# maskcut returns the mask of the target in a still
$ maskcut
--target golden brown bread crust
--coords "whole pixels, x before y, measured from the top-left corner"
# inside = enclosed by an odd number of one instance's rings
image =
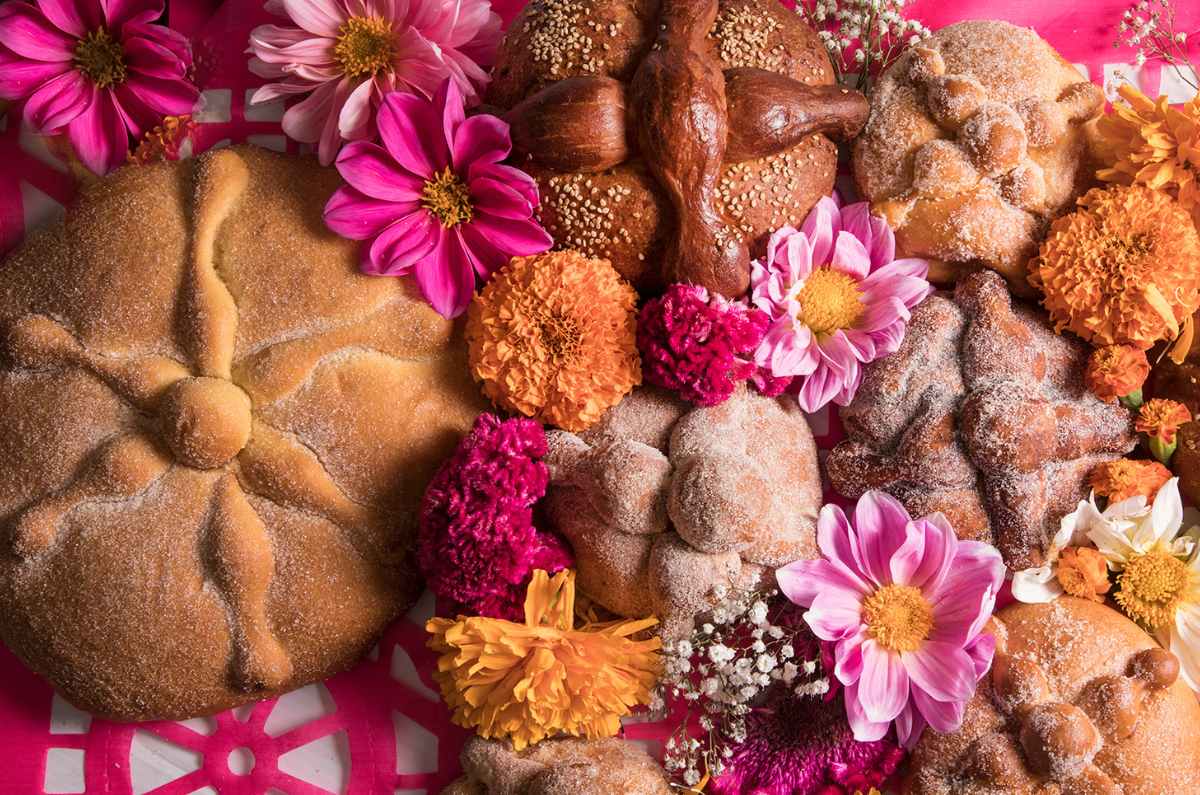
[[[999,275],[981,270],[964,279],[953,296],[936,293],[915,309],[900,349],[891,356],[867,365],[856,397],[841,413],[848,437],[831,452],[826,464],[832,485],[844,496],[855,499],[871,488],[883,489],[898,497],[915,516],[941,510],[961,535],[995,542],[1011,569],[1039,565],[1048,538],[1058,530],[1059,519],[1087,495],[1087,477],[1095,464],[1128,453],[1136,443],[1129,412],[1119,405],[1101,402],[1085,388],[1082,376],[1089,349],[1079,340],[1057,335],[1040,313],[1012,298]]]
[[[1179,675],[1178,661],[1135,624],[1108,606],[1070,597],[1048,604],[1013,604],[998,613],[993,625],[998,637],[994,667],[967,706],[962,729],[946,736],[927,730],[913,754],[905,791],[914,795],[979,795],[994,793],[1060,793],[1064,795],[1161,795],[1168,792],[1195,792],[1200,786],[1200,772],[1194,762],[1200,752],[1200,704]]]
[[[872,99],[871,117],[853,149],[853,167],[859,191],[890,222],[896,234],[897,255],[930,258],[930,279],[947,284],[981,264],[1004,273],[1014,291],[1027,295],[1026,261],[1035,254],[1049,219],[1073,202],[1093,181],[1087,154],[1085,126],[1103,110],[1104,95],[1033,31],[1000,21],[978,20],[951,24],[900,57],[881,78]]]
[[[587,740],[570,738],[546,740],[520,753],[514,752],[508,743],[471,737],[460,754],[465,775],[444,790],[441,795],[583,795],[587,793],[609,793],[625,795],[667,795],[671,790],[663,770],[644,749],[630,741],[614,738]]]
[[[786,224],[799,224],[818,199],[833,190],[838,151],[826,135],[852,137],[865,122],[866,102],[858,93],[833,87],[833,70],[819,38],[795,15],[771,0],[624,0],[534,0],[517,16],[503,45],[487,98],[512,126],[516,152],[542,189],[541,220],[558,245],[608,260],[640,289],[654,291],[670,281],[690,281],[734,297],[747,288],[749,257],[761,254],[769,233]]]
[[[36,234],[0,268],[0,634],[7,645],[79,707],[117,719],[181,718],[218,711],[318,680],[353,664],[412,598],[415,580],[409,558],[417,505],[428,477],[483,404],[468,375],[460,331],[431,310],[405,281],[360,276],[355,245],[326,231],[320,213],[339,180],[334,169],[252,148],[235,148],[181,163],[127,167],[87,187],[63,223]]]

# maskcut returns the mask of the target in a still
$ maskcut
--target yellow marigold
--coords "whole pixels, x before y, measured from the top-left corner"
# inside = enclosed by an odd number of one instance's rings
[[[1067,547],[1061,551],[1055,576],[1065,592],[1070,595],[1098,602],[1104,602],[1103,594],[1107,593],[1111,586],[1109,579],[1106,559],[1098,550],[1086,547]]]
[[[1143,404],[1140,409],[1135,425],[1137,431],[1159,440],[1166,444],[1174,443],[1178,428],[1192,419],[1191,414],[1186,406],[1176,401],[1165,399],[1152,399]]]
[[[1110,503],[1116,503],[1140,494],[1150,503],[1159,490],[1172,476],[1171,471],[1157,461],[1124,459],[1119,459],[1100,464],[1093,469],[1090,478],[1090,486],[1097,495],[1107,498]]]
[[[641,382],[641,367],[636,345],[636,294],[606,260],[589,259],[572,250],[514,259],[473,300],[468,312],[467,335],[471,368],[489,398],[503,408],[570,431],[583,431]]]
[[[617,735],[621,717],[629,714],[634,706],[647,703],[660,671],[659,638],[640,640],[631,637],[656,624],[657,619],[623,620],[574,628],[575,573],[568,569],[551,577],[543,570],[536,570],[527,590],[524,624],[484,617],[434,618],[425,627],[433,635],[428,645],[440,655],[435,677],[457,725],[474,729],[484,738],[508,738],[517,751],[559,733],[592,739]]]
[[[1187,211],[1200,209],[1200,186],[1196,177],[1200,168],[1200,94],[1181,106],[1172,107],[1165,95],[1154,101],[1127,83],[1119,92],[1125,102],[1115,104],[1112,111],[1097,122],[1097,152],[1103,161],[1113,165],[1096,173],[1101,180],[1127,185],[1138,184],[1157,190],[1164,190],[1177,198]]]
[[[1095,350],[1089,358],[1085,375],[1085,380],[1089,389],[1101,399],[1111,401],[1130,395],[1140,390],[1150,373],[1150,366],[1144,350],[1126,345],[1110,345]]]
[[[1129,344],[1145,351],[1160,340],[1175,338],[1200,304],[1200,237],[1187,212],[1171,196],[1142,186],[1093,189],[1079,200],[1079,209],[1055,220],[1038,256],[1030,264],[1030,280],[1044,295],[1043,302],[1058,330],[1068,329],[1098,346]]]

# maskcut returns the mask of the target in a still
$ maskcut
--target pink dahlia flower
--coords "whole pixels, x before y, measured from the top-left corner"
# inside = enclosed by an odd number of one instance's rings
[[[847,716],[857,741],[881,740],[894,721],[901,746],[912,749],[927,724],[942,733],[956,730],[961,724],[966,703],[991,664],[995,646],[994,636],[981,633],[992,612],[1006,570],[997,551],[985,543],[959,540],[941,513],[913,520],[901,504],[888,494],[872,491],[859,498],[852,524],[838,506],[825,505],[818,520],[818,543],[823,559],[795,562],[776,571],[780,588],[791,601],[808,608],[804,619],[820,639],[834,644],[834,674],[844,689]]]
[[[770,237],[766,259],[752,262],[751,303],[771,316],[772,323],[755,356],[756,363],[774,378],[800,378],[798,400],[804,411],[814,412],[832,401],[847,406],[862,380],[861,365],[893,353],[902,341],[911,309],[933,291],[927,280],[928,263],[920,259],[894,260],[894,235],[884,220],[870,214],[867,202],[840,208],[833,198],[823,198],[810,213],[799,231],[787,226]]]
[[[461,613],[516,620],[522,618],[526,586],[535,568],[554,573],[572,565],[573,559],[564,542],[552,533],[535,528],[531,508],[545,493],[549,479],[548,467],[542,460],[548,450],[545,435],[539,423],[523,418],[503,420],[493,414],[481,414],[470,433],[437,472],[425,493],[419,518],[418,560],[432,593],[453,603],[454,609]]]
[[[282,122],[285,133],[297,141],[317,144],[321,163],[331,164],[342,141],[375,138],[375,115],[385,96],[392,91],[417,92],[429,98],[448,77],[471,102],[488,80],[486,68],[492,64],[501,36],[501,21],[487,0],[269,0],[266,9],[289,18],[293,26],[262,25],[250,33],[251,72],[275,81],[256,90],[251,102],[267,102],[284,96],[309,95],[286,111]]]
[[[533,216],[540,199],[535,181],[522,171],[501,164],[511,150],[509,126],[496,117],[482,114],[466,118],[457,83],[447,80],[432,101],[416,95],[394,92],[386,96],[378,114],[382,145],[359,141],[345,146],[337,160],[337,169],[348,184],[335,192],[325,208],[326,225],[341,236],[371,242],[363,247],[363,271],[369,274],[395,276],[413,274],[425,298],[441,315],[454,318],[466,310],[474,291],[477,276],[486,280],[514,256],[528,256],[549,250],[553,241]]]
[[[731,397],[738,382],[751,378],[758,369],[750,357],[762,340],[769,318],[760,311],[709,293],[704,287],[687,284],[673,284],[661,297],[646,302],[639,315],[636,342],[641,353],[643,374],[646,382],[678,392],[685,399],[699,406],[715,406]]]
[[[24,119],[43,135],[65,133],[80,160],[93,172],[104,173],[126,162],[131,134],[137,138],[161,123],[164,116],[189,114],[200,94],[187,78],[192,59],[186,38],[161,25],[150,24],[163,15],[163,0],[129,0],[106,2],[99,0],[39,0],[34,4],[14,0],[0,5],[0,99],[15,101],[25,99]]]

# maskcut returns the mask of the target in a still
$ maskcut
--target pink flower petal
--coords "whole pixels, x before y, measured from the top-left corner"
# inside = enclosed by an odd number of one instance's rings
[[[434,110],[440,112],[440,121],[444,136],[445,150],[447,154],[451,152],[459,128],[465,121],[465,102],[462,92],[454,81],[447,79],[441,86],[435,95],[433,100]]]
[[[833,253],[830,262],[830,269],[849,275],[856,280],[862,280],[868,275],[871,265],[871,261],[869,253],[860,241],[851,234],[845,231],[839,231],[835,237]]]
[[[468,182],[473,182],[478,179],[490,179],[506,185],[520,193],[531,206],[537,208],[540,202],[537,184],[529,175],[522,171],[510,166],[480,162],[471,163],[468,169]]]
[[[916,745],[927,724],[924,718],[916,707],[914,702],[910,700],[895,721],[898,743],[906,750],[912,750]]]
[[[332,109],[333,98],[336,88],[336,83],[327,83],[316,88],[311,95],[287,109],[282,120],[282,126],[285,133],[294,140],[306,143],[315,143],[320,140],[321,132]]]
[[[812,250],[811,260],[814,267],[819,267],[830,262],[833,254],[834,237],[840,230],[840,213],[835,202],[829,197],[823,197],[811,211],[804,221],[800,230],[810,243]]]
[[[1005,567],[997,550],[989,544],[977,541],[959,540],[956,546],[955,558],[948,575],[936,598],[940,600],[951,598],[958,592],[978,592],[989,588],[993,592],[998,592],[1004,577]]]
[[[465,312],[474,293],[475,281],[475,270],[456,230],[442,230],[442,240],[435,248],[433,254],[417,262],[414,268],[414,275],[423,295],[435,310],[444,317],[454,318]]]
[[[818,559],[809,561],[796,561],[776,570],[776,578],[782,592],[795,604],[806,607],[811,606],[819,594],[826,592],[836,592],[850,601],[858,602],[867,591],[860,579],[848,568],[835,561]]]
[[[826,559],[840,564],[857,573],[860,569],[861,563],[858,551],[856,533],[840,506],[831,503],[821,507],[817,524],[817,541],[819,550]],[[866,585],[860,581],[861,589],[864,595],[868,589]]]
[[[111,95],[92,86],[92,96],[86,110],[70,122],[67,127],[68,140],[84,165],[95,173],[102,174],[122,164],[126,159],[129,149],[129,136],[119,112]]]
[[[490,179],[485,178],[474,180],[470,183],[471,201],[477,211],[501,218],[517,220],[527,220],[533,215],[533,209],[523,195],[509,186]]]
[[[100,19],[91,8],[91,3],[77,3],[73,0],[36,0],[38,8],[46,18],[60,30],[75,38],[82,38],[88,30],[98,27]],[[81,15],[81,11],[90,12],[89,17],[86,21]]]
[[[339,134],[343,139],[351,141],[366,139],[370,136],[373,108],[372,102],[373,84],[372,80],[368,79],[361,82],[350,92],[339,114],[338,123]]]
[[[164,114],[151,108],[132,91],[128,82],[114,86],[112,93],[119,111],[124,119],[126,126],[135,138],[139,138],[147,131],[152,129],[161,122]]]
[[[924,559],[926,538],[922,527],[911,521],[905,527],[905,540],[890,558],[889,565],[891,581],[899,585],[911,585],[911,581]]]
[[[859,285],[864,295],[864,302],[871,303],[885,297],[893,297],[899,299],[906,307],[911,309],[935,291],[922,274],[918,275],[906,273],[900,263],[909,262],[917,262],[922,264],[921,272],[928,269],[923,260],[899,260],[884,266],[863,280]]]
[[[471,221],[471,225],[498,249],[514,256],[529,256],[547,251],[553,246],[553,239],[534,219],[516,220],[499,218],[481,212]]]
[[[406,88],[425,97],[434,96],[448,75],[448,66],[435,44],[427,39],[415,28],[406,28],[396,39],[393,45],[394,59],[394,70],[392,74],[398,88]]]
[[[862,645],[867,637],[865,631],[860,629],[857,633],[836,643],[834,649],[835,660],[834,673],[838,681],[845,685],[855,684],[861,678],[863,667],[863,660]]]
[[[348,15],[332,0],[280,0],[288,17],[306,31],[327,38],[335,38],[341,25],[346,21]]]
[[[511,143],[509,125],[494,116],[483,114],[466,119],[458,129],[454,139],[453,154],[453,163],[456,171],[462,173],[472,164],[477,162],[498,163],[504,160],[511,152]]]
[[[996,593],[986,586],[978,583],[971,587],[963,586],[952,590],[943,588],[933,605],[934,628],[930,634],[930,639],[955,645],[964,645],[977,634],[993,611]]]
[[[852,730],[854,739],[860,742],[872,742],[880,740],[887,734],[890,725],[888,721],[877,722],[869,719],[859,696],[860,684],[856,683],[846,687],[844,699],[848,722]]]
[[[811,608],[804,613],[805,620],[817,637],[827,641],[839,641],[852,636],[858,632],[861,627],[861,610],[857,600],[835,597],[825,592],[814,597]]]
[[[181,115],[191,112],[199,97],[199,91],[192,85],[183,79],[163,79],[132,73],[125,85],[143,102],[161,115]]]
[[[860,202],[841,209],[842,228],[860,240],[869,253],[872,270],[878,268],[892,261],[895,253],[894,235],[890,227],[882,217],[871,215],[869,202]]]
[[[449,164],[449,153],[443,137],[431,129],[435,121],[432,107],[428,101],[416,95],[397,92],[385,96],[378,113],[377,122],[383,144],[400,165],[411,173],[427,180]]]
[[[917,651],[900,653],[904,667],[915,686],[923,690],[938,701],[966,701],[974,693],[977,680],[973,660],[960,646],[927,639]]]
[[[340,236],[355,240],[364,240],[380,234],[385,227],[421,209],[415,202],[401,203],[379,199],[366,195],[351,187],[337,189],[326,205],[324,215],[325,225]]]
[[[251,97],[251,104],[254,105],[269,102],[280,98],[308,92],[313,90],[313,86],[309,84],[285,83],[273,83],[259,87]]]
[[[345,102],[352,90],[353,85],[348,78],[344,78],[332,84],[333,90],[329,107],[329,113],[325,116],[318,145],[318,160],[323,165],[328,165],[334,162],[342,142],[338,124],[338,120]]]
[[[977,682],[981,680],[990,669],[993,661],[996,644],[995,636],[990,633],[984,633],[978,635],[964,650],[970,657],[973,663]]]
[[[47,62],[30,60],[17,55],[0,46],[0,99],[12,101],[23,99],[37,89],[60,75],[73,69],[69,62]]]
[[[434,249],[444,239],[444,230],[425,210],[417,210],[384,228],[379,235],[364,251],[363,271],[369,275],[396,276],[408,274],[418,262],[431,256]]]
[[[45,62],[70,61],[74,58],[75,40],[59,29],[43,16],[36,7],[22,2],[7,2],[0,5],[0,43],[16,54],[33,60]]]
[[[907,584],[921,588],[928,593],[937,593],[950,569],[957,550],[957,539],[953,529],[942,514],[936,513],[913,521],[913,525],[924,538],[924,550],[917,567],[909,576]]]
[[[357,141],[346,145],[339,154],[336,163],[337,170],[346,182],[367,196],[389,202],[410,203],[417,202],[421,199],[424,182],[401,169],[386,149],[376,144],[363,141]]]
[[[909,694],[909,676],[899,654],[883,649],[874,639],[868,639],[862,644],[863,664],[862,674],[857,683],[858,695],[866,718],[872,722],[890,722],[898,716],[908,700]]]
[[[899,501],[885,492],[873,490],[865,493],[858,501],[855,508],[854,520],[863,572],[869,580],[880,586],[891,584],[890,560],[906,541],[906,530],[911,518]]]
[[[961,727],[965,711],[966,701],[947,702],[937,701],[924,691],[919,688],[912,688],[913,703],[922,716],[935,731],[946,733],[957,731]]]
[[[31,95],[24,108],[24,117],[33,128],[42,133],[55,133],[88,110],[96,94],[93,85],[77,71],[70,70],[43,84]]]
[[[191,46],[188,39],[178,32],[164,26],[156,24],[143,24],[133,23],[127,25],[123,31],[126,41],[135,38],[146,40],[170,52],[186,67],[192,64]]]
[[[124,43],[126,62],[130,70],[152,77],[163,79],[183,79],[186,73],[186,65],[169,49],[147,39],[141,37],[128,39]]]
[[[891,326],[899,322],[907,323],[911,316],[909,311],[905,305],[900,299],[893,297],[887,297],[882,300],[868,303],[865,311],[856,323],[856,329],[863,332],[872,333]]]
[[[478,276],[485,281],[489,280],[494,273],[508,265],[511,260],[511,256],[496,246],[472,224],[464,224],[459,229],[467,249],[470,254]]]
[[[159,18],[164,14],[164,0],[101,0],[107,27],[110,31],[121,31],[127,22],[134,21],[147,21]]]

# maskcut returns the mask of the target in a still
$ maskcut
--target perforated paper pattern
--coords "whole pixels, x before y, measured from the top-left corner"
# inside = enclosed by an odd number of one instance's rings
[[[451,724],[430,677],[435,658],[425,647],[424,619],[433,611],[429,598],[389,629],[375,653],[350,672],[278,699],[204,720],[136,725],[105,722],[74,710],[0,647],[0,744],[6,760],[0,767],[0,794],[77,792],[152,795],[275,793],[314,795],[321,793],[436,793],[458,774],[457,754],[466,733]],[[258,0],[179,0],[170,4],[170,25],[193,38],[203,105],[198,112],[194,152],[243,140],[281,151],[302,151],[281,133],[282,105],[248,108],[247,98],[260,80],[245,70],[247,32],[270,19]],[[1111,48],[1113,27],[1125,5],[1118,0],[960,0],[916,0],[909,12],[935,28],[959,19],[1000,17],[1036,28],[1088,77],[1104,84],[1110,95],[1120,79],[1132,78],[1151,96],[1161,89],[1177,101],[1188,98],[1187,87],[1172,74],[1154,67],[1138,70],[1125,64],[1131,53]],[[53,218],[72,197],[74,184],[43,140],[18,124],[19,108],[13,108],[0,124],[0,254],[16,245],[28,229]],[[668,725],[635,720],[627,723],[626,734],[656,750],[669,731]],[[828,450],[842,436],[835,415],[825,412],[811,418],[819,447]],[[1180,21],[1186,30],[1200,29],[1200,7],[1179,0]],[[498,0],[493,4],[508,21],[524,0]]]

